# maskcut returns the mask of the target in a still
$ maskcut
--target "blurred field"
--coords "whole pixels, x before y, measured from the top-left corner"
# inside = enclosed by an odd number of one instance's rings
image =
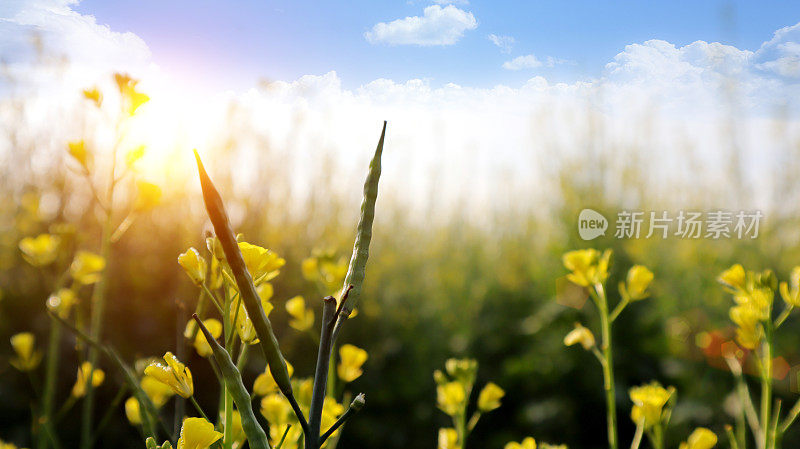
[[[534,149],[551,166],[532,183],[498,180],[493,189],[496,201],[464,207],[434,191],[410,204],[395,182],[382,186],[363,300],[359,315],[344,331],[340,341],[356,344],[370,353],[364,375],[348,388],[367,393],[367,407],[345,429],[339,447],[435,448],[438,428],[447,425],[447,417],[436,408],[433,372],[452,356],[477,358],[480,384],[492,379],[508,392],[500,409],[484,417],[471,437],[470,448],[497,448],[528,435],[577,448],[605,447],[605,422],[600,370],[589,353],[565,348],[561,340],[577,320],[596,326],[594,313],[557,304],[557,280],[565,276],[561,253],[579,247],[613,248],[611,287],[633,262],[649,266],[656,274],[652,297],[626,313],[616,326],[618,398],[621,443],[626,446],[633,432],[627,388],[655,379],[678,388],[678,403],[667,442],[673,448],[696,426],[707,426],[722,436],[724,424],[734,421],[726,410],[726,399],[735,385],[716,348],[734,336],[727,314],[730,300],[714,279],[735,261],[753,269],[773,268],[782,280],[800,260],[800,189],[796,180],[800,139],[788,133],[768,192],[760,236],[754,240],[615,239],[612,232],[589,244],[578,239],[576,222],[579,211],[587,206],[614,217],[619,210],[735,209],[760,205],[739,195],[755,195],[744,179],[752,174],[747,162],[736,162],[736,144],[725,149],[724,181],[713,189],[692,189],[682,183],[686,178],[626,157],[654,143],[644,136],[640,148],[617,148],[600,133],[587,135],[575,158],[540,145]],[[312,374],[316,345],[309,336],[288,327],[283,301],[300,293],[313,302],[320,292],[301,276],[300,263],[316,249],[332,249],[346,258],[350,253],[366,157],[345,168],[334,154],[322,150],[311,165],[292,159],[293,147],[261,139],[257,133],[233,118],[216,148],[201,149],[233,215],[236,229],[249,241],[270,248],[288,260],[274,284],[276,310],[271,314],[283,351],[300,374]],[[43,273],[24,262],[17,245],[20,240],[68,222],[76,231],[70,246],[97,250],[100,231],[96,212],[86,208],[90,195],[70,166],[65,143],[51,141],[52,135],[26,135],[24,97],[4,103],[3,127],[11,148],[0,155],[0,434],[6,439],[25,441],[29,432],[31,387],[28,379],[10,367],[9,336],[30,329],[44,348],[49,324],[44,312],[53,273]],[[202,385],[215,382],[207,363],[187,347],[180,336],[198,294],[175,260],[189,246],[204,247],[204,230],[209,230],[196,179],[188,175],[185,182],[164,184],[162,204],[138,218],[112,251],[105,337],[128,360],[175,350],[193,369],[199,402],[215,408],[216,391],[203,392]],[[791,370],[776,382],[776,393],[789,405],[797,399],[800,356],[797,351],[800,322],[790,319],[776,344]],[[120,409],[102,438],[102,446],[142,447],[140,436]],[[73,383],[77,361],[71,337],[63,341],[58,397],[66,397]],[[79,407],[58,427],[67,448],[77,446]],[[110,403],[121,380],[112,367],[101,364],[110,377],[98,391],[98,405]],[[403,154],[402,143],[392,143],[390,120],[384,170],[388,178],[397,177],[390,154]],[[248,385],[263,368],[263,360],[254,356],[245,372]],[[785,435],[784,448],[800,446],[800,430]],[[258,172],[251,182],[242,182],[243,164]],[[175,169],[192,174],[192,165]],[[537,188],[547,186],[544,200]]]

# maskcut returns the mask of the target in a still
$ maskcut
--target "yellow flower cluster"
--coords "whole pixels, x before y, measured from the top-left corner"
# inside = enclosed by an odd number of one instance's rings
[[[737,342],[742,346],[751,350],[757,348],[764,337],[764,322],[770,319],[776,281],[773,273],[768,270],[761,273],[748,272],[739,264],[735,264],[720,275],[718,279],[728,290],[733,296],[735,304],[729,311],[729,317],[737,325],[736,336]]]
[[[637,425],[641,422],[646,430],[656,425],[660,425],[664,416],[664,409],[670,399],[675,391],[673,387],[666,389],[656,382],[651,382],[650,384],[634,387],[629,390],[630,398],[634,404],[631,411],[631,418]]]
[[[611,250],[607,250],[602,253],[594,249],[584,249],[582,250],[576,250],[565,253],[562,258],[563,265],[572,272],[566,276],[570,281],[576,284],[584,287],[588,287],[592,285],[605,282],[608,276],[608,267],[611,254]]]
[[[86,393],[86,389],[88,380],[91,376],[91,385],[96,388],[104,382],[105,374],[102,370],[92,367],[91,363],[87,362],[83,362],[79,368],[77,374],[77,378],[71,393],[74,397],[78,398],[83,397]]]

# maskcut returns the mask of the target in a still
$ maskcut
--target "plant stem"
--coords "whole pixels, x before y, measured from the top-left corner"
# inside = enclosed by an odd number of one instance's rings
[[[362,408],[365,402],[365,398],[363,393],[359,393],[345,412],[319,439],[319,446],[321,447],[326,440],[340,427],[349,419]]]
[[[770,445],[770,414],[772,402],[772,337],[773,337],[771,317],[768,317],[766,323],[766,340],[763,346],[764,351],[762,365],[762,371],[761,412],[761,427],[763,431],[763,447],[769,449]]]
[[[311,403],[308,417],[309,431],[306,435],[305,449],[317,449],[320,439],[322,411],[327,388],[328,374],[331,356],[333,331],[337,316],[337,306],[335,297],[329,296],[323,299],[323,308],[320,340],[316,365]]]
[[[56,376],[59,362],[59,344],[61,336],[61,327],[51,318],[51,324],[47,355],[47,360],[45,376],[45,384],[43,398],[43,404],[42,417],[44,420],[43,425],[48,427],[51,432],[53,429],[53,410],[56,380]],[[47,439],[40,438],[38,442],[38,448],[43,449],[48,448]]]
[[[103,318],[105,305],[105,296],[110,262],[111,236],[113,229],[113,199],[115,183],[113,182],[116,163],[116,144],[112,153],[111,181],[107,190],[106,207],[106,213],[102,231],[100,255],[106,263],[100,279],[94,288],[91,301],[92,308],[90,322],[90,329],[89,336],[98,341],[102,331]],[[89,449],[92,445],[92,425],[94,406],[94,387],[92,383],[93,371],[96,367],[99,356],[98,349],[90,345],[88,359],[91,369],[86,378],[86,394],[83,405],[81,433],[81,449]]]
[[[598,308],[600,312],[602,340],[602,353],[606,363],[603,364],[604,386],[606,396],[607,414],[607,425],[609,449],[618,449],[617,433],[615,391],[613,367],[613,359],[611,327],[606,296],[602,283],[598,283],[593,287],[596,292]]]

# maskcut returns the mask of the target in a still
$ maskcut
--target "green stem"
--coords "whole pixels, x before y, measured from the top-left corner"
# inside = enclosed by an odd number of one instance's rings
[[[42,414],[43,424],[52,430],[53,417],[53,413],[56,379],[60,355],[59,346],[61,335],[61,328],[52,318],[48,345],[47,360],[45,376],[45,384],[43,398],[43,407]],[[46,449],[48,440],[41,437],[38,442],[39,449]]]
[[[604,386],[606,398],[607,412],[607,425],[609,449],[618,449],[617,433],[616,410],[614,377],[613,366],[613,349],[611,327],[606,295],[602,284],[598,283],[594,287],[601,320],[602,348],[602,352],[605,363],[603,364]]]
[[[769,449],[770,439],[770,414],[772,402],[772,353],[773,349],[772,336],[772,324],[771,319],[768,316],[766,326],[766,340],[763,347],[764,351],[762,365],[762,380],[761,403],[761,417],[760,421],[763,432],[763,447]]]
[[[321,447],[326,440],[340,427],[344,424],[356,413],[361,410],[365,403],[365,398],[363,393],[359,393],[345,412],[319,439],[318,445]]]
[[[202,408],[196,400],[194,396],[190,396],[189,399],[192,404],[195,408],[201,415],[203,418],[210,422],[212,422],[211,421],[206,414]]]
[[[739,449],[739,444],[737,440],[737,436],[735,435],[733,430],[731,426],[726,424],[725,428],[726,434],[727,434],[730,446],[731,449]]]
[[[91,301],[92,310],[91,312],[89,336],[96,340],[100,339],[103,321],[106,287],[110,265],[111,236],[114,230],[113,221],[113,197],[116,184],[115,180],[116,162],[118,143],[112,147],[110,178],[106,198],[105,219],[102,230],[100,254],[106,264],[99,281],[94,288]],[[91,367],[86,379],[86,395],[83,403],[80,448],[87,449],[92,446],[92,425],[94,409],[94,387],[92,383],[93,371],[97,365],[99,354],[97,347],[91,346],[89,350],[88,360]]]
[[[312,396],[308,417],[309,431],[306,435],[305,449],[316,449],[320,438],[322,411],[325,396],[327,391],[328,371],[330,366],[331,352],[333,346],[332,335],[336,320],[336,311],[337,307],[335,298],[329,296],[324,298],[319,348],[315,371]]]

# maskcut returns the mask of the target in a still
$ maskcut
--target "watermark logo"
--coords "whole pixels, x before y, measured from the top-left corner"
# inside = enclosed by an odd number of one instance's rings
[[[754,239],[758,237],[761,221],[765,215],[760,211],[734,211],[716,210],[704,212],[698,211],[680,211],[671,214],[666,211],[638,211],[624,210],[617,214],[614,230],[614,237],[618,239],[659,238],[666,239],[673,236],[682,239]],[[591,240],[603,235],[609,226],[608,220],[601,214],[591,209],[584,209],[579,214],[578,231],[582,240]]]
[[[605,234],[609,224],[607,219],[600,213],[591,209],[584,209],[579,213],[578,226],[578,230],[580,237],[584,240],[592,240],[600,236]]]

